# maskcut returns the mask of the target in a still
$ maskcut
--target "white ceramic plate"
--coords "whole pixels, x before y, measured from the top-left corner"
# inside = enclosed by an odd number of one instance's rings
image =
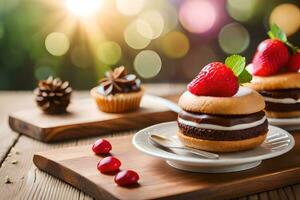
[[[296,118],[281,118],[283,119],[277,118],[268,118],[269,123],[272,125],[281,127],[287,130],[300,130],[300,117]]]
[[[220,154],[220,158],[216,160],[203,158],[181,150],[167,150],[156,146],[151,143],[149,139],[149,134],[160,134],[173,140],[176,142],[180,143],[176,135],[178,129],[176,121],[154,125],[137,132],[133,138],[133,145],[139,150],[144,153],[167,161],[168,164],[176,168],[184,170],[197,172],[216,173],[239,171],[249,169],[258,166],[261,162],[263,160],[279,156],[289,151],[294,145],[294,138],[286,131],[280,128],[273,126],[269,126],[269,130],[268,137],[272,136],[273,137],[278,135],[285,138],[282,144],[270,144],[264,143],[258,147],[252,150],[233,153],[226,153]]]

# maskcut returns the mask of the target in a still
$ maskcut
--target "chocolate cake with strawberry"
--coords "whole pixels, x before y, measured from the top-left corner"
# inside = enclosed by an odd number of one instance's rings
[[[188,84],[187,91],[183,93],[179,100],[179,105],[182,109],[177,121],[179,129],[178,136],[180,140],[184,145],[195,148],[215,152],[229,152],[240,151],[254,148],[259,145],[265,140],[268,130],[268,122],[263,110],[265,106],[264,100],[262,96],[254,90],[249,88],[240,86],[241,83],[250,82],[251,76],[245,69],[245,58],[237,55],[233,55],[226,59],[225,64],[220,62],[214,62],[207,65],[201,70],[197,77]]]
[[[274,24],[268,34],[271,38],[265,40],[260,43],[255,54],[251,64],[247,67],[253,75],[253,79],[248,86],[258,91],[265,98],[266,108],[265,108],[267,116],[271,118],[289,118],[300,117],[300,53],[299,48],[292,45],[287,39],[286,35],[282,32],[278,26]]]

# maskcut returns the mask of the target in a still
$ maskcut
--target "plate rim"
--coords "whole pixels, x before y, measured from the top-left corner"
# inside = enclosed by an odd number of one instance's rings
[[[272,158],[277,157],[286,153],[292,149],[294,147],[295,143],[294,137],[288,132],[285,130],[279,127],[275,126],[269,124],[269,127],[275,128],[279,129],[289,136],[291,140],[290,145],[289,145],[285,148],[279,151],[277,151],[273,153],[263,154],[264,155],[250,157],[234,159],[234,158],[226,160],[219,160],[200,158],[196,161],[192,161],[187,159],[181,158],[166,158],[168,157],[162,155],[158,155],[157,153],[150,152],[144,149],[138,144],[137,143],[136,139],[139,135],[144,133],[148,129],[159,127],[159,126],[176,124],[178,122],[174,121],[169,121],[171,122],[166,122],[153,125],[145,128],[135,133],[132,139],[132,142],[135,148],[147,155],[161,159],[165,160],[169,160],[179,162],[193,164],[203,164],[224,165],[234,165],[244,163],[253,162],[261,160],[264,160]]]

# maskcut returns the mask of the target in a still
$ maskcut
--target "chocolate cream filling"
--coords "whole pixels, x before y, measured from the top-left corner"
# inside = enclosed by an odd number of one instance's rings
[[[295,111],[300,110],[300,103],[290,104],[277,103],[269,102],[266,101],[266,105],[265,110],[269,111],[286,112]]]
[[[299,89],[295,88],[296,89],[289,89],[273,90],[267,90],[259,91],[260,94],[266,97],[276,98],[280,99],[281,98],[291,98],[297,100],[300,98],[300,87]]]
[[[185,134],[184,135],[199,139],[221,141],[227,141],[242,140],[252,138],[264,134],[268,131],[268,123],[265,117],[265,113],[262,111],[256,113],[245,115],[212,115],[197,113],[192,113],[184,111],[179,114],[178,119],[178,125],[181,133]],[[196,126],[192,126],[190,123],[191,122],[201,125],[199,126],[204,125],[209,127],[210,125],[219,127],[217,129],[213,128],[200,128]],[[227,130],[233,127],[241,127],[246,125],[247,128],[234,128],[231,130]],[[254,126],[247,127],[250,124],[254,124]],[[189,123],[183,123],[188,121]]]
[[[280,90],[270,90],[260,91],[260,94],[265,97],[266,101],[265,100],[266,104],[265,110],[269,111],[284,112],[296,111],[300,110],[300,102],[292,102],[288,103],[276,102],[272,102],[266,98],[270,98],[274,100],[278,100],[287,99],[294,100],[296,101],[300,99],[300,89],[282,89]]]

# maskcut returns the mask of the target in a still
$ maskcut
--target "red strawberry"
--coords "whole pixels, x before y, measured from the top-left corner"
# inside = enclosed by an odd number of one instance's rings
[[[204,67],[193,81],[188,84],[188,91],[189,91],[193,94],[200,96],[209,96],[228,97],[233,96],[238,91],[239,85],[238,79],[234,74],[232,70],[224,64],[219,62],[214,62],[209,64]]]
[[[297,53],[291,56],[289,61],[287,65],[287,67],[288,71],[293,72],[300,72],[300,52],[297,52]]]
[[[253,64],[253,74],[259,76],[265,76],[272,75],[276,73],[280,70],[280,68],[287,64],[289,58],[289,54],[288,49],[284,43],[279,40],[275,39],[267,39],[260,43],[255,54],[252,62]]]

